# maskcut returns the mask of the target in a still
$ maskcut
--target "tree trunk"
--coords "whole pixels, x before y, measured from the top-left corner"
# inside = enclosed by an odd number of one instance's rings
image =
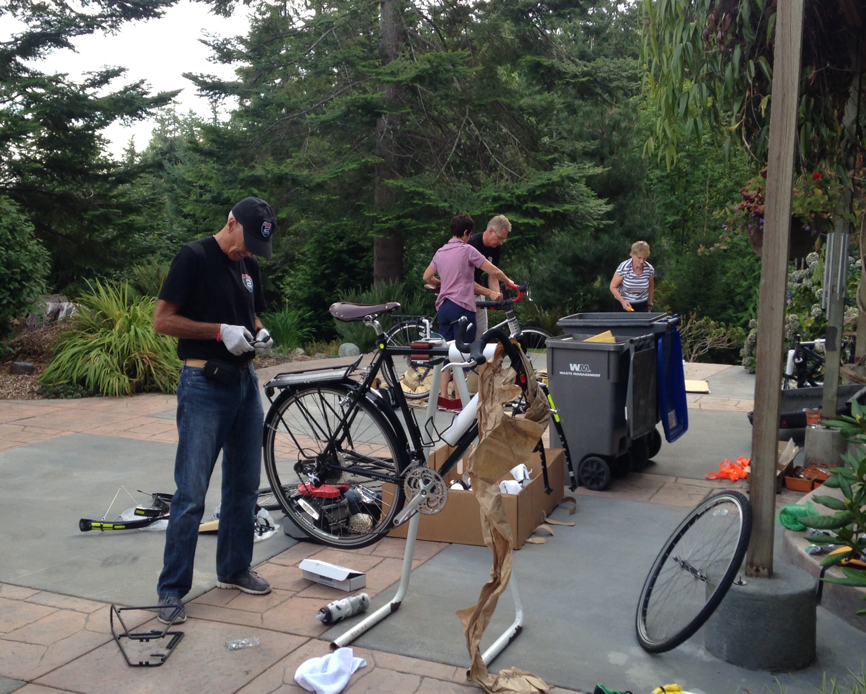
[[[383,113],[377,124],[377,141],[376,154],[382,161],[376,167],[374,206],[380,214],[385,214],[393,199],[393,191],[387,186],[386,181],[400,178],[402,174],[397,148],[397,134],[401,119],[398,111],[401,103],[402,91],[398,85],[390,84],[385,90],[383,96]],[[401,230],[395,227],[374,238],[374,283],[378,286],[388,281],[403,281],[403,240]],[[399,57],[403,41],[403,28],[401,12],[401,0],[382,0],[380,19],[380,54],[383,67]]]

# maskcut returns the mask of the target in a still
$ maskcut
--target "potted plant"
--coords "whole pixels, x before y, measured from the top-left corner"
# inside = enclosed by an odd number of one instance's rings
[[[799,521],[808,528],[830,531],[834,535],[822,535],[810,539],[816,544],[840,544],[849,551],[830,553],[823,558],[820,566],[827,567],[839,565],[844,577],[822,577],[824,581],[840,585],[856,587],[866,587],[866,570],[855,568],[854,562],[866,562],[866,446],[858,445],[841,456],[843,465],[830,470],[830,476],[824,483],[824,487],[839,489],[843,495],[841,499],[834,496],[817,495],[811,500],[836,512],[832,515],[803,517]],[[823,421],[825,426],[836,429],[850,442],[857,444],[866,444],[866,407],[853,400],[851,416],[841,415],[836,419]],[[856,612],[861,616],[866,615],[866,609]]]
[[[843,185],[838,173],[827,167],[814,171],[802,172],[793,182],[790,259],[802,258],[818,248],[820,235],[832,231],[833,221],[840,201]],[[752,244],[756,254],[760,256],[762,252],[767,171],[766,167],[740,191],[742,201],[727,206],[723,231],[727,234],[745,234]],[[851,222],[855,222],[861,211],[860,200],[855,198],[855,206]],[[859,172],[848,173],[848,177]]]

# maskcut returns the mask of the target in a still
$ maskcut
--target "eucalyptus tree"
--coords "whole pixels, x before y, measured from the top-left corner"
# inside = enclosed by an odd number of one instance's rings
[[[684,138],[709,130],[718,136],[726,149],[739,142],[759,161],[766,161],[772,95],[776,8],[775,0],[643,0],[645,28],[641,50],[646,65],[645,84],[651,108],[657,117],[654,134],[646,141],[647,152],[656,152],[670,164]],[[812,168],[828,160],[837,163],[843,161],[850,136],[844,124],[846,108],[851,100],[864,99],[859,84],[862,67],[862,22],[866,20],[866,4],[861,0],[840,0],[836,2],[806,0],[800,77],[797,151],[801,168]],[[866,118],[861,102],[858,113],[861,120]]]

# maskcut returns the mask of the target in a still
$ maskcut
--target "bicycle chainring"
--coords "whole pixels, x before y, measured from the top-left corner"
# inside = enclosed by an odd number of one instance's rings
[[[436,471],[425,466],[417,466],[406,472],[404,479],[404,490],[409,501],[419,494],[424,494],[423,498],[417,510],[423,514],[430,515],[438,513],[445,507],[448,497],[448,488],[442,476]],[[428,492],[422,490],[432,484]]]

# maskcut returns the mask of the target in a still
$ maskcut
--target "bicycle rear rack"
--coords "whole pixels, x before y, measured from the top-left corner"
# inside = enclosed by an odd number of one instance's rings
[[[121,616],[121,612],[133,610],[154,611],[159,610],[160,606],[127,607],[120,608],[113,604],[110,607],[110,624],[111,632],[128,666],[133,667],[157,667],[163,665],[184,636],[184,632],[176,631],[170,631],[176,619],[184,609],[182,605],[177,605],[169,623],[161,630],[152,630],[145,632],[130,632]],[[164,652],[155,652],[150,654],[154,661],[147,659],[133,662],[120,640],[124,638],[144,643],[160,642],[165,639],[169,640]],[[114,618],[115,614],[119,623],[123,629],[123,633],[118,633],[115,628]]]

